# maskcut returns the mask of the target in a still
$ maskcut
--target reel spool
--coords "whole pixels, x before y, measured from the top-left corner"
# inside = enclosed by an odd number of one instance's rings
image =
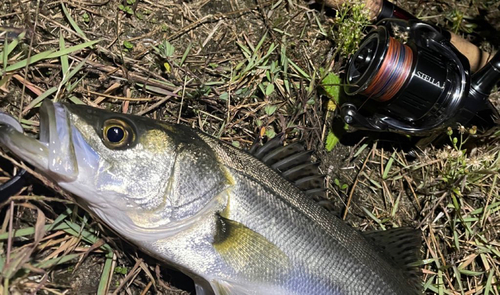
[[[496,55],[483,69],[470,77],[469,64],[466,58],[451,45],[449,36],[431,25],[415,20],[386,19],[380,22],[377,28],[367,35],[357,52],[350,59],[347,66],[345,93],[352,98],[341,106],[341,115],[345,122],[355,128],[376,131],[385,131],[422,136],[427,136],[445,128],[460,125],[468,127],[474,125],[478,127],[478,133],[485,133],[498,125],[498,113],[487,99],[491,90],[500,79],[500,53]],[[406,43],[400,40],[395,36],[406,36]]]

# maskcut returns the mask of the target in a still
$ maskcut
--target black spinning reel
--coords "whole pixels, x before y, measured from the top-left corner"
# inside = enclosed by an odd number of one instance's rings
[[[496,54],[481,70],[471,76],[468,61],[450,42],[450,35],[429,24],[417,20],[383,19],[377,26],[363,41],[358,51],[351,57],[347,66],[345,93],[350,97],[341,107],[341,115],[344,121],[356,129],[393,132],[409,135],[424,136],[435,134],[448,127],[454,128],[460,125],[466,127],[476,126],[478,135],[489,134],[499,126],[499,113],[487,98],[500,77],[500,53]]]

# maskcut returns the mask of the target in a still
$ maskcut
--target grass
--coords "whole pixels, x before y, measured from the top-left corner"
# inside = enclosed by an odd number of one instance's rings
[[[314,148],[327,177],[328,201],[321,201],[333,207],[333,212],[361,230],[383,229],[408,225],[422,229],[424,286],[427,294],[500,294],[500,202],[499,185],[500,151],[498,137],[479,142],[468,138],[467,132],[456,131],[441,148],[427,147],[414,156],[394,145],[366,138],[351,146],[343,146],[334,133],[335,98],[346,53],[355,49],[358,36],[349,41],[337,34],[346,34],[347,22],[363,23],[360,12],[352,19],[347,8],[336,21],[316,7],[307,7],[305,2],[279,0],[274,2],[230,1],[214,4],[210,2],[170,2],[166,1],[96,2],[92,5],[71,1],[49,3],[42,9],[30,2],[5,2],[0,5],[0,72],[0,109],[19,117],[27,133],[38,133],[37,108],[44,99],[73,102],[185,124],[198,128],[238,147],[246,148],[255,141],[285,132],[289,141],[303,140],[308,148]],[[15,197],[0,205],[2,227],[0,231],[0,293],[77,294],[186,294],[175,287],[176,281],[160,271],[159,264],[118,239],[75,205],[70,197],[34,171],[36,178]],[[459,2],[443,3],[401,1],[404,7],[429,21],[460,32],[481,29],[472,24],[481,6],[465,8]],[[3,151],[0,158],[0,182],[7,179],[20,164]],[[491,98],[498,103],[500,92],[496,91]],[[498,2],[480,5],[498,6]],[[26,22],[34,25],[25,30]]]

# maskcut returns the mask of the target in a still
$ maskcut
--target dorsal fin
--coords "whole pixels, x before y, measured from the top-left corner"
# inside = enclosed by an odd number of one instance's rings
[[[325,193],[324,176],[319,171],[319,163],[311,161],[311,157],[312,151],[307,151],[302,142],[296,142],[285,146],[281,139],[283,135],[278,135],[264,144],[256,142],[248,152],[259,159],[274,170],[279,172],[284,178],[293,183],[301,190],[310,196],[319,197],[323,197]]]
[[[421,261],[420,256],[420,250],[422,242],[420,230],[406,227],[394,228],[388,230],[382,231],[362,232],[365,237],[374,247],[379,253],[381,257],[387,261],[396,269],[402,271],[410,286],[414,287],[415,292],[409,292],[408,294],[419,293],[421,281],[421,275],[418,263]]]
[[[252,146],[249,151],[249,153],[261,160],[263,156],[269,152],[267,151],[274,149],[274,148],[282,146],[282,142],[281,137],[279,134],[278,136],[276,136],[265,144],[263,145],[258,142],[255,142]]]

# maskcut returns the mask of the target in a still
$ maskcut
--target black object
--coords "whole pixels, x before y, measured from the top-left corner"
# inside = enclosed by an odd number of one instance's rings
[[[500,79],[500,52],[484,67],[470,78],[468,61],[450,42],[450,36],[446,32],[429,24],[417,20],[385,19],[377,24],[377,28],[367,35],[359,49],[350,59],[347,67],[345,93],[351,97],[341,107],[341,115],[345,122],[355,128],[376,131],[386,131],[412,135],[427,136],[445,128],[460,125],[467,127],[477,126],[477,135],[490,133],[499,124],[499,113],[488,99],[491,90]],[[394,42],[400,42],[399,48],[404,48],[408,54],[402,49],[394,49]],[[372,89],[383,89],[376,92]]]
[[[390,18],[396,18],[405,20],[416,19],[418,18],[414,16],[410,13],[406,11],[394,4],[386,0],[384,0],[380,11],[377,17],[377,20],[380,20]]]
[[[26,170],[22,169],[16,175],[6,182],[0,185],[0,203],[4,202],[5,201],[16,193],[18,192],[25,186],[26,182],[27,173]]]

